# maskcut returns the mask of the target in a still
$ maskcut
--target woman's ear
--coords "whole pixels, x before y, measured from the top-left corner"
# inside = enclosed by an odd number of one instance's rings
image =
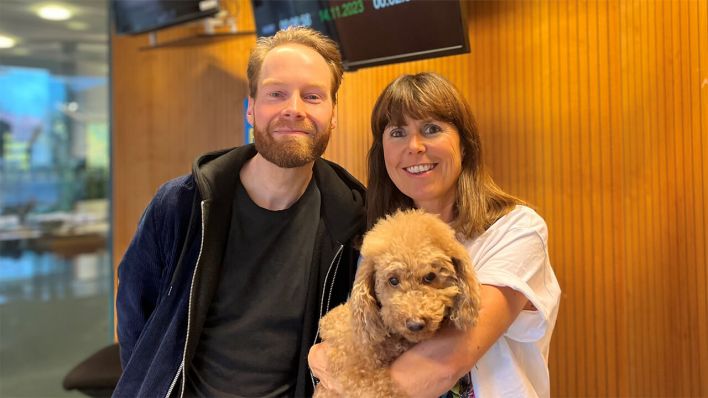
[[[381,343],[387,335],[380,314],[380,307],[376,298],[375,287],[375,273],[373,260],[364,258],[359,265],[357,270],[351,297],[349,303],[352,316],[354,332],[363,344]]]
[[[450,319],[457,329],[465,330],[475,325],[478,315],[481,301],[479,284],[474,275],[474,271],[466,251],[463,256],[455,257],[450,257],[456,272],[457,285],[460,293],[456,298],[450,314]]]

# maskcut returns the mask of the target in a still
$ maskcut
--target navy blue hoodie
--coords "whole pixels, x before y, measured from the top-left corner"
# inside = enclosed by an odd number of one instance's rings
[[[142,216],[135,234],[118,268],[119,283],[117,297],[118,333],[123,374],[114,392],[114,397],[182,397],[184,378],[194,353],[210,303],[217,288],[231,215],[234,188],[242,165],[257,153],[253,145],[206,154],[195,161],[192,174],[169,181],[160,188]],[[331,308],[346,301],[353,281],[358,257],[357,244],[365,229],[364,187],[344,169],[329,161],[319,159],[315,161],[313,176],[321,193],[320,221],[317,232],[309,285],[319,288],[308,292],[303,328],[295,396],[311,396],[313,389],[307,359],[309,347],[316,342],[319,318]]]

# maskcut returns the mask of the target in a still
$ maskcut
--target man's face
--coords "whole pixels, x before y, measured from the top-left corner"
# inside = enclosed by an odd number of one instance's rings
[[[254,134],[257,151],[268,161],[285,168],[299,167],[313,161],[323,153],[328,143],[331,130],[335,127],[336,121],[335,108],[331,97],[332,77],[329,67],[321,55],[308,47],[297,44],[287,44],[273,49],[267,54],[262,64],[258,82],[256,98],[249,98],[247,114],[248,120],[254,127]]]

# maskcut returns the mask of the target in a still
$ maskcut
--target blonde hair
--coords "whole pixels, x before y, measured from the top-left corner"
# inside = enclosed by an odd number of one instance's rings
[[[321,33],[313,29],[301,26],[293,26],[277,32],[272,36],[258,38],[255,46],[251,51],[248,62],[247,73],[249,84],[249,95],[254,98],[256,97],[258,80],[262,64],[267,53],[271,50],[279,46],[290,44],[299,44],[311,48],[322,56],[328,65],[332,75],[332,83],[331,96],[334,103],[336,103],[336,94],[343,78],[343,69],[341,56],[338,46],[333,40]]]
[[[471,239],[482,233],[498,219],[523,201],[504,192],[493,180],[485,168],[483,163],[481,141],[474,118],[467,103],[456,88],[441,76],[434,73],[427,72],[414,75],[404,75],[391,82],[378,97],[371,116],[371,128],[373,136],[373,142],[368,154],[367,220],[370,229],[378,219],[401,209],[414,208],[413,200],[401,192],[394,184],[386,171],[382,140],[384,129],[390,125],[404,125],[405,116],[418,120],[431,118],[449,123],[455,126],[459,133],[463,156],[461,174],[458,179],[453,226],[456,231],[466,238]]]

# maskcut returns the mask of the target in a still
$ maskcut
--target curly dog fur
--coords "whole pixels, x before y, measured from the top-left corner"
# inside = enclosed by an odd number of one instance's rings
[[[379,222],[365,235],[361,252],[363,259],[357,270],[351,297],[348,302],[335,308],[320,320],[320,336],[331,346],[327,353],[329,370],[350,397],[377,397],[404,396],[390,379],[389,366],[392,361],[413,345],[432,336],[442,326],[448,324],[463,330],[475,324],[480,306],[479,288],[467,250],[456,240],[454,231],[436,216],[419,210],[398,211]],[[315,394],[318,398],[338,396],[332,391],[317,387]]]

